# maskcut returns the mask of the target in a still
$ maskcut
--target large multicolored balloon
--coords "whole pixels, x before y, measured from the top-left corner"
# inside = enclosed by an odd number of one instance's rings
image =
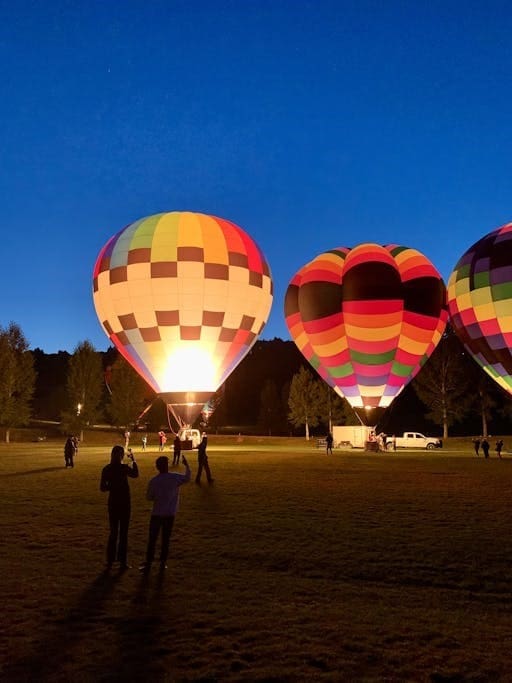
[[[438,343],[445,328],[447,317],[445,286],[438,272],[431,262],[417,250],[402,246],[365,243],[352,248],[339,247],[319,255],[299,270],[290,283],[285,298],[285,317],[291,336],[305,357],[317,371],[340,395],[345,397],[360,416],[374,408],[386,408],[423,366]]]
[[[469,352],[477,362],[503,389],[512,395],[512,222],[487,234],[469,248],[458,261],[449,279],[447,290],[450,319],[451,324]]]
[[[98,317],[108,337],[126,359],[154,390],[170,404],[184,407],[192,403],[200,408],[223,382],[251,348],[266,323],[272,305],[273,289],[269,267],[259,247],[240,227],[224,219],[192,212],[170,212],[150,216],[130,224],[110,239],[101,251],[94,266],[93,297]]]

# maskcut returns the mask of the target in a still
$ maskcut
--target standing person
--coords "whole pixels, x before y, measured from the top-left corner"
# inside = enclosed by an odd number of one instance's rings
[[[69,435],[65,443],[64,450],[65,468],[69,467],[74,468],[74,461],[75,447],[73,437]]]
[[[215,480],[213,480],[209,466],[207,452],[207,436],[205,432],[203,432],[201,441],[198,447],[198,469],[195,481],[196,484],[200,484],[201,476],[204,468],[206,475],[208,483],[211,483]]]
[[[162,430],[158,432],[159,440],[159,451],[163,451],[167,438],[164,431]]]
[[[481,440],[478,438],[474,438],[473,441],[475,453],[478,458],[479,455],[479,451],[481,443]]]
[[[489,456],[489,443],[485,437],[484,437],[481,442],[481,446],[484,454],[484,457],[487,459]]]
[[[326,455],[331,454],[332,456],[333,437],[332,433],[329,432],[326,437]]]
[[[396,451],[396,436],[394,433],[392,436],[391,442],[392,440],[392,448],[395,453]]]
[[[120,564],[120,570],[125,570],[130,568],[127,562],[127,547],[128,531],[131,509],[130,491],[128,478],[137,478],[139,474],[138,467],[130,450],[128,456],[131,462],[131,467],[123,463],[124,447],[117,445],[112,448],[110,463],[103,468],[100,483],[100,491],[109,492],[108,509],[110,532],[107,545],[107,569],[111,569],[116,558]]]
[[[128,449],[131,435],[130,431],[127,429],[124,434],[125,442],[125,450],[127,450]]]
[[[184,475],[176,472],[169,472],[169,460],[167,456],[159,456],[155,463],[159,474],[152,478],[148,485],[146,496],[147,500],[154,501],[150,521],[148,542],[145,562],[139,566],[140,571],[149,572],[154,558],[156,545],[158,537],[161,530],[161,547],[159,561],[161,570],[167,569],[166,563],[168,556],[170,539],[175,517],[179,503],[179,490],[182,485],[190,481],[191,471],[187,460],[184,455],[182,460],[186,470]]]
[[[173,443],[173,466],[178,465],[180,461],[181,447],[181,442],[180,438],[177,434],[176,436]]]
[[[501,453],[504,443],[503,445],[503,440],[499,439],[496,443],[496,451],[499,458],[502,459]]]
[[[147,441],[147,434],[143,435],[141,440],[142,442],[142,451],[146,451]]]

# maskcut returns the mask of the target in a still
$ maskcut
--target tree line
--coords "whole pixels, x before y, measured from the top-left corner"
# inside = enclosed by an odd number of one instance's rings
[[[30,350],[21,328],[14,322],[6,327],[0,327],[0,424],[8,442],[11,429],[27,425],[34,420],[55,421],[63,433],[82,433],[85,428],[100,422],[122,428],[137,428],[154,431],[167,426],[166,406],[113,347],[104,352],[97,351],[89,341],[80,341],[72,353],[45,354],[41,349]],[[258,341],[210,402],[213,409],[207,427],[209,431],[229,433],[254,433],[268,435],[324,435],[335,424],[358,424],[357,418],[346,400],[338,396],[312,369],[302,356],[293,342],[276,339],[268,341]],[[454,332],[448,327],[439,345],[419,373],[385,412],[379,427],[390,434],[406,430],[437,431],[444,437],[454,434],[470,434],[509,433],[508,425],[512,412],[510,399],[467,354]]]

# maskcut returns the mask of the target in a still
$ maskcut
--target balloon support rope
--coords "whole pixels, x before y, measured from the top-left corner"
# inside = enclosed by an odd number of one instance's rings
[[[166,405],[167,409],[167,414],[168,424],[170,429],[172,433],[176,435],[179,430],[187,426],[185,422],[177,414],[173,408],[171,404],[167,403]],[[172,426],[171,419],[171,414],[178,426],[177,432],[175,432]]]

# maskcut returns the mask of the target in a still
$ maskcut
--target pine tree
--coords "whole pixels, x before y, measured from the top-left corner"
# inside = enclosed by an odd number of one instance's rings
[[[98,409],[101,397],[103,384],[103,371],[101,358],[90,342],[86,340],[78,344],[69,360],[67,379],[67,390],[71,408],[62,414],[62,426],[68,431],[80,431],[80,440],[83,441],[83,430],[85,426],[94,424],[98,416]]]
[[[322,379],[318,379],[319,385],[320,411],[319,416],[321,421],[326,427],[331,434],[333,425],[344,425],[359,424],[354,412],[347,400],[341,397]]]
[[[418,375],[413,381],[413,388],[419,398],[428,408],[427,418],[443,427],[443,438],[448,437],[449,427],[463,419],[470,411],[475,400],[470,363],[474,362],[466,356],[462,345],[451,328],[447,327],[446,331],[437,347]]]
[[[321,407],[321,402],[319,381],[313,377],[312,373],[302,366],[299,371],[292,378],[288,400],[289,413],[288,416],[290,421],[294,426],[298,427],[305,426],[306,441],[310,439],[310,427],[318,426]]]
[[[31,403],[35,387],[36,374],[34,368],[34,362],[32,354],[28,349],[28,344],[20,327],[14,323],[10,323],[6,329],[0,328],[0,423],[5,429],[5,439],[8,444],[10,440],[10,429],[27,424],[31,414]]]
[[[147,385],[127,362],[123,357],[119,356],[113,364],[111,369],[110,380],[110,388],[111,392],[109,404],[109,412],[114,424],[119,427],[127,428],[131,425],[135,423],[144,407],[145,398],[149,391]]]
[[[278,431],[281,423],[281,401],[276,384],[272,379],[267,379],[264,384],[260,396],[260,412],[258,421],[262,431],[270,436]]]

